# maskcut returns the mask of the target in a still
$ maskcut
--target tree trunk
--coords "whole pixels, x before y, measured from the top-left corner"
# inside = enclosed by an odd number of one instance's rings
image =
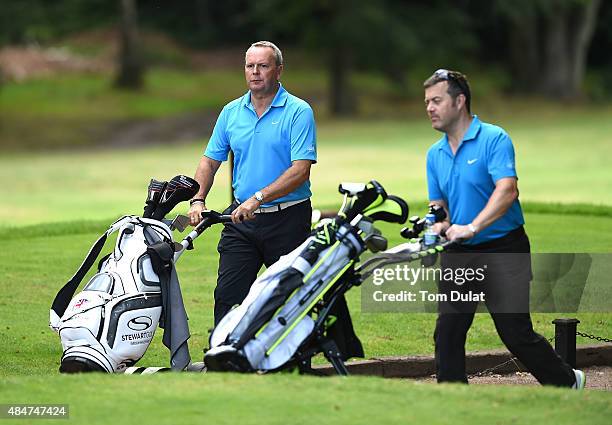
[[[581,95],[581,87],[584,77],[588,49],[593,35],[601,0],[591,0],[587,2],[574,3],[568,7],[558,3],[550,12],[546,20],[545,31],[544,57],[545,63],[541,83],[542,93],[550,97],[569,99],[576,98]]]
[[[509,36],[509,44],[510,66],[512,77],[512,90],[518,92],[529,92],[537,88],[538,83],[537,76],[541,72],[540,49],[540,39],[538,29],[538,21],[537,16],[530,15],[517,19],[511,19],[509,27],[510,31]]]
[[[215,40],[215,24],[210,17],[210,11],[211,5],[209,0],[195,0],[195,19],[197,23],[198,44],[201,46],[205,46],[212,41]]]
[[[347,116],[352,115],[356,112],[355,104],[350,84],[350,54],[347,49],[340,45],[335,45],[330,51],[329,65],[330,75],[330,111],[332,115],[341,116]]]
[[[348,116],[352,115],[356,112],[355,101],[350,82],[350,78],[352,62],[351,46],[353,45],[351,33],[347,30],[352,16],[350,7],[354,7],[352,0],[336,0],[331,2],[326,3],[325,9],[329,34],[326,41],[328,56],[330,109],[331,115],[338,116]]]
[[[577,96],[581,94],[581,85],[584,79],[585,74],[588,50],[594,34],[601,2],[600,0],[592,0],[587,6],[581,9],[581,16],[578,17],[579,24],[575,31],[576,35],[569,49],[573,52],[574,61],[571,71],[571,84],[573,96]]]
[[[119,71],[115,82],[116,86],[127,89],[138,90],[142,88],[143,84],[144,69],[139,48],[137,14],[136,0],[120,0],[121,11],[120,40]]]
[[[544,39],[544,49],[543,53],[544,65],[543,71],[541,75],[541,81],[540,88],[542,93],[553,98],[563,98],[568,97],[567,85],[570,79],[572,59],[568,47],[568,42],[571,35],[568,30],[568,16],[569,8],[555,7],[547,17],[546,21]]]
[[[525,1],[519,2],[509,7],[500,0],[501,9],[509,24],[510,67],[513,79],[513,89],[520,92],[539,93],[552,98],[572,99],[581,96],[581,87],[584,77],[588,50],[593,36],[598,16],[601,0],[573,1],[575,0]]]

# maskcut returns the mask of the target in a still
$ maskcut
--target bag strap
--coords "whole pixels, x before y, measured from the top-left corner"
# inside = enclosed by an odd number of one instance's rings
[[[52,304],[50,312],[50,322],[49,326],[54,330],[58,329],[60,320],[67,308],[71,300],[79,285],[97,258],[103,247],[109,235],[118,230],[123,224],[131,219],[131,216],[125,216],[113,223],[105,233],[100,236],[90,249],[87,255],[79,268],[69,281],[59,290]]]
[[[160,278],[160,285],[162,300],[162,312],[159,324],[164,330],[162,342],[170,351],[171,360],[170,362],[172,370],[184,370],[191,362],[187,341],[190,337],[187,314],[184,305],[177,274],[173,262],[175,252],[172,244],[165,241],[161,241],[148,247],[146,252],[149,256],[154,270]]]

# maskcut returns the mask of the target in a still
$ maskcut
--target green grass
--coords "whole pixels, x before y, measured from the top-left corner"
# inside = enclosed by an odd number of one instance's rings
[[[107,140],[115,129],[133,119],[151,119],[196,112],[217,113],[225,103],[243,94],[245,90],[244,78],[240,68],[230,70],[210,68],[198,71],[153,67],[147,72],[145,89],[140,92],[128,92],[114,89],[112,85],[113,77],[110,73],[68,74],[3,85],[0,100],[0,146],[11,151],[33,149],[50,151],[57,148],[84,147],[100,144]],[[536,142],[541,150],[533,152],[539,160],[565,171],[567,163],[557,160],[554,154],[557,149],[572,149],[564,143],[570,137],[582,147],[586,141],[593,149],[610,138],[610,115],[612,108],[609,104],[563,104],[532,98],[511,98],[499,92],[498,85],[490,75],[476,74],[471,77],[480,82],[476,89],[473,110],[483,118],[500,123],[509,130],[520,148],[523,138],[529,143]],[[352,122],[347,123],[353,130],[351,141],[360,139],[378,143],[388,130],[388,120],[407,120],[413,122],[401,136],[402,142],[411,144],[415,122],[419,123],[417,134],[428,128],[422,103],[421,78],[418,73],[410,74],[407,93],[399,93],[397,88],[381,75],[357,73],[352,78],[360,119],[366,119],[360,126]],[[283,83],[293,93],[310,101],[320,122],[329,119],[327,74],[321,69],[298,65],[287,69],[283,76]],[[576,170],[576,184],[582,184],[582,170]],[[361,132],[361,125],[375,131]],[[581,164],[585,166],[596,166],[602,162]],[[99,48],[98,43],[88,47]],[[605,157],[609,149],[600,158]]]
[[[290,375],[257,376],[207,374],[201,375],[106,376],[11,377],[0,384],[0,395],[4,403],[69,403],[70,423],[104,424],[111,423],[130,423],[181,424],[202,423],[225,424],[285,424],[289,421],[296,424],[401,424],[412,423],[445,424],[467,423],[474,424],[548,423],[563,424],[605,424],[612,412],[609,394],[600,392],[581,393],[551,388],[489,387],[471,387],[455,385],[425,385],[403,380],[386,380],[371,377],[331,378],[298,377]]]
[[[124,149],[120,151],[103,150],[38,154],[6,154],[0,157],[0,178],[7,183],[0,188],[0,226],[69,221],[86,219],[95,220],[141,211],[149,177],[168,178],[180,172],[191,176],[205,147],[205,141],[187,145]],[[554,212],[558,209],[577,213],[612,205],[612,176],[606,159],[612,156],[612,125],[600,115],[598,126],[590,119],[576,120],[569,113],[555,125],[546,120],[538,126],[528,119],[507,125],[516,145],[521,200],[537,210]],[[312,169],[313,202],[316,206],[337,206],[340,200],[336,190],[339,181],[365,181],[376,178],[391,192],[410,201],[415,212],[422,212],[427,196],[425,180],[425,152],[438,135],[422,120],[421,121],[323,122],[318,127],[318,162]],[[208,206],[219,210],[229,203],[229,185],[227,168],[225,164],[220,170]],[[542,205],[549,202],[561,205]]]
[[[65,75],[50,79],[33,80],[23,84],[8,84],[3,86],[0,98],[0,146],[11,151],[28,149],[51,150],[61,147],[85,147],[95,145],[107,140],[116,129],[130,120],[152,119],[178,115],[194,111],[219,111],[227,99],[239,96],[241,91],[240,73],[206,72],[187,74],[170,70],[154,70],[147,75],[146,89],[141,92],[134,92],[117,90],[112,87],[112,76],[95,74],[85,75]],[[207,94],[202,96],[196,96],[197,92]]]
[[[242,79],[240,72],[234,73],[214,71],[189,74],[173,70],[155,69],[147,74],[145,89],[141,92],[133,92],[112,89],[112,76],[95,74],[79,75],[69,74],[48,79],[37,79],[21,84],[7,84],[3,86],[0,107],[3,113],[8,115],[7,120],[15,118],[75,119],[100,120],[109,119],[152,118],[170,115],[197,109],[220,108],[230,98],[240,96]],[[206,95],[196,96],[198,92]]]
[[[114,131],[131,120],[143,120],[174,116],[197,111],[204,113],[218,113],[226,102],[242,95],[246,90],[242,71],[210,70],[191,72],[153,67],[146,75],[145,89],[138,92],[119,90],[113,87],[113,76],[104,74],[68,74],[47,78],[41,78],[21,83],[7,83],[3,85],[0,100],[0,148],[12,151],[22,151],[30,149],[49,151],[58,148],[66,148],[98,146],[110,138]],[[307,72],[297,72],[287,83],[295,82],[294,93],[302,95],[319,93],[324,84],[321,73],[315,78],[307,78]]]

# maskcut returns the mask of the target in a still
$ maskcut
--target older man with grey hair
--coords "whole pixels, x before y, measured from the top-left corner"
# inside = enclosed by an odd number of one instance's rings
[[[252,44],[246,52],[244,69],[248,92],[225,106],[219,116],[208,144],[195,173],[195,178],[201,186],[200,191],[191,201],[189,216],[192,226],[201,221],[200,214],[206,207],[206,198],[213,184],[214,177],[221,163],[227,159],[230,151],[234,153],[233,182],[235,200],[224,212],[232,214],[233,223],[225,225],[218,247],[220,257],[214,309],[215,326],[231,308],[244,300],[262,265],[269,266],[303,242],[309,234],[311,213],[310,168],[316,161],[316,138],[313,111],[307,102],[287,92],[280,82],[284,65],[281,50],[270,41],[260,41]]]

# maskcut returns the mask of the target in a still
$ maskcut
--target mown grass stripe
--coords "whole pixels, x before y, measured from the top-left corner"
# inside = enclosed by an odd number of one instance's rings
[[[0,239],[5,240],[22,239],[36,237],[48,237],[95,233],[101,233],[119,217],[102,220],[82,220],[65,222],[45,223],[34,225],[0,227]],[[612,217],[612,206],[580,203],[565,204],[561,203],[548,203],[527,201],[521,203],[525,214],[551,214],[564,216]],[[427,206],[427,201],[412,202],[414,208],[410,214],[425,213],[425,207],[419,209],[415,206]],[[319,206],[318,209],[327,212],[333,212],[337,206]]]
[[[578,215],[604,217],[612,217],[612,206],[599,204],[573,203],[566,204],[564,203],[547,203],[541,202],[527,201],[521,203],[524,212],[532,214],[544,214],[567,215]]]
[[[521,201],[521,205],[524,213],[533,214],[577,215],[604,217],[612,217],[612,205],[577,203],[551,203],[532,201]],[[425,214],[428,203],[429,202],[425,200],[409,202],[410,210],[410,214]],[[314,207],[326,212],[333,212],[337,210],[337,206],[326,205]]]
[[[0,227],[0,240],[28,239],[38,237],[48,237],[72,235],[95,233],[102,233],[113,223],[118,219],[116,218],[105,220],[101,220],[89,221],[85,220],[51,223],[46,223],[34,225],[4,227]]]

